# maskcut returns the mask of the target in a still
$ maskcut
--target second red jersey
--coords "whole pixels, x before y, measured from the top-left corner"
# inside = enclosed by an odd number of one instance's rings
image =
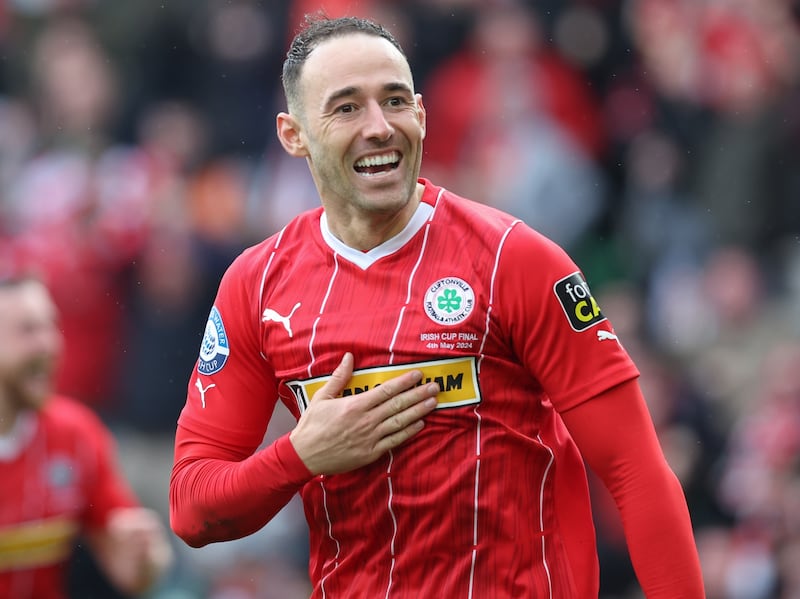
[[[0,454],[0,478],[3,496],[0,500],[0,597],[12,599],[61,599],[66,597],[66,566],[79,536],[105,526],[110,513],[115,509],[138,505],[132,490],[122,477],[116,460],[114,439],[96,415],[86,406],[68,398],[55,396],[39,412],[25,412],[20,415],[13,436],[6,439]]]

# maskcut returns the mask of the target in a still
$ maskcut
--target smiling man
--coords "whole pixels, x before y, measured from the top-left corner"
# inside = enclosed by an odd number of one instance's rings
[[[139,595],[151,588],[173,559],[165,528],[154,511],[141,507],[115,461],[113,437],[89,407],[53,392],[54,371],[63,345],[55,305],[45,285],[37,279],[23,276],[0,280],[0,482],[0,597],[12,599],[63,599],[67,597],[66,568],[78,538],[85,539],[103,573],[120,592]]]
[[[178,425],[170,495],[172,528],[192,547],[242,537],[262,528],[297,493],[301,494],[310,531],[312,597],[414,599],[437,597],[587,599],[598,596],[598,567],[584,459],[607,485],[620,508],[635,568],[648,598],[703,598],[702,578],[683,492],[662,453],[638,383],[638,371],[597,304],[581,271],[561,249],[514,217],[456,195],[419,176],[427,115],[402,49],[387,30],[367,20],[310,18],[291,46],[282,72],[288,111],[277,116],[277,135],[288,154],[307,160],[322,205],[293,219],[282,231],[241,253],[222,278]],[[279,401],[298,419],[292,431],[260,449],[269,420]]]
[[[285,68],[284,75],[289,113],[280,113],[277,118],[278,136],[286,151],[293,156],[306,158],[324,207],[330,232],[351,248],[368,251],[399,233],[415,213],[424,189],[418,178],[422,157],[422,142],[425,131],[425,113],[420,94],[415,94],[409,65],[398,47],[395,52],[387,52],[385,46],[390,40],[372,35],[350,35],[335,38],[338,56],[353,58],[339,61],[348,75],[345,80],[340,69],[331,68],[329,52],[313,52],[303,58],[303,48],[296,48],[296,56],[289,55],[287,67],[291,67],[293,59],[301,69]]]

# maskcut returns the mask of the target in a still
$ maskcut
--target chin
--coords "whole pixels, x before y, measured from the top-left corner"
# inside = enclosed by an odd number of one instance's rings
[[[384,186],[376,187],[365,194],[367,200],[382,208],[389,209],[396,209],[401,207],[408,203],[414,194],[415,186],[410,186],[405,182],[395,182]]]
[[[21,408],[27,409],[38,410],[44,406],[52,395],[53,391],[50,385],[28,384],[21,387],[18,394],[18,402]]]

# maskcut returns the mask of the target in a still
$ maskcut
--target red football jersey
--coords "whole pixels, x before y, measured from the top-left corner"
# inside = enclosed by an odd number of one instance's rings
[[[347,351],[354,353],[356,371],[345,394],[361,392],[413,367],[440,384],[439,404],[418,435],[374,463],[352,472],[308,479],[285,438],[265,458],[289,480],[277,481],[274,496],[260,499],[263,513],[277,510],[296,489],[302,493],[311,536],[310,574],[315,598],[524,597],[572,598],[597,596],[598,570],[587,483],[582,459],[557,414],[639,374],[614,334],[575,263],[557,246],[509,215],[460,197],[422,180],[426,191],[415,215],[401,234],[366,253],[346,247],[328,231],[322,208],[300,215],[276,235],[242,253],[225,275],[207,325],[200,356],[179,423],[183,436],[221,439],[232,457],[243,459],[258,447],[277,399],[298,417]]]
[[[117,472],[113,452],[113,440],[96,415],[86,406],[62,397],[53,397],[40,412],[22,413],[12,434],[0,442],[0,478],[3,496],[0,500],[0,597],[18,599],[61,599],[65,597],[65,566],[80,532],[103,526],[111,509],[136,505],[131,489]]]

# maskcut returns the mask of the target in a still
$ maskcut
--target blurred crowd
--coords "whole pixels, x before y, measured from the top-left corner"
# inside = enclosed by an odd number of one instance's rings
[[[669,460],[685,486],[694,522],[710,599],[797,599],[800,595],[800,215],[800,3],[795,0],[284,0],[164,0],[160,2],[116,2],[100,0],[4,0],[0,13],[0,274],[26,266],[37,268],[56,294],[67,343],[58,388],[92,405],[117,431],[124,462],[145,501],[165,514],[172,436],[218,279],[237,252],[281,228],[295,213],[319,204],[304,161],[287,157],[274,137],[274,114],[283,108],[279,73],[288,42],[303,14],[324,6],[332,16],[351,13],[374,17],[392,30],[406,50],[429,116],[423,174],[456,192],[510,211],[564,246],[583,269],[603,309],[642,371],[642,383]],[[157,592],[158,599],[293,599],[306,596],[306,540],[301,508],[294,502],[267,529],[247,540],[191,551],[182,547],[175,571]],[[603,491],[595,489],[604,599],[639,598],[616,514]],[[288,413],[277,412],[268,437],[289,428]]]

